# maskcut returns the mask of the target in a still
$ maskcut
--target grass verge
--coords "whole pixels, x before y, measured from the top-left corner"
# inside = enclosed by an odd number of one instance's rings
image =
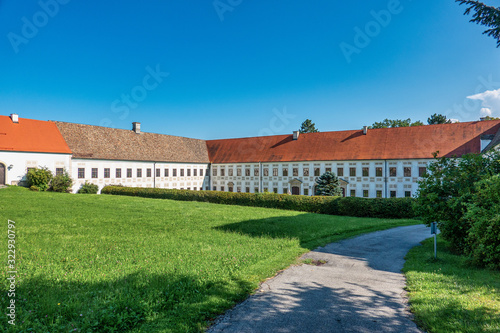
[[[341,217],[262,208],[219,205],[206,203],[148,199],[132,197],[29,192],[23,188],[11,187],[0,191],[0,219],[5,227],[8,219],[15,221],[16,285],[15,289],[16,327],[7,325],[7,317],[2,318],[2,331],[16,332],[202,332],[212,319],[248,296],[260,282],[297,261],[298,256],[318,246],[366,232],[419,223],[413,220],[402,220]],[[7,266],[0,275],[2,290],[0,305],[4,310],[12,298],[8,297]],[[7,258],[7,227],[0,244],[3,263]]]
[[[446,242],[438,237],[438,258],[434,260],[433,245],[433,238],[424,241],[422,246],[413,248],[407,255],[404,270],[406,276],[411,308],[420,327],[427,331],[436,333],[441,332],[500,332],[500,272],[477,268],[469,265],[466,258],[453,254],[447,249]]]

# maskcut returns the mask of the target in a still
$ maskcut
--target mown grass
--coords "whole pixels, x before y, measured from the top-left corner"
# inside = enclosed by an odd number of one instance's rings
[[[14,332],[189,332],[203,331],[214,317],[248,296],[260,282],[297,261],[298,256],[317,246],[366,232],[404,225],[417,224],[415,220],[390,220],[331,216],[261,208],[219,205],[197,202],[186,202],[100,195],[78,195],[31,192],[21,188],[0,189],[0,219],[5,229],[0,240],[2,262],[7,263],[7,219],[15,220],[16,230],[16,327],[9,326],[5,315],[0,326],[1,331]],[[3,290],[0,307],[5,310],[8,304],[6,266],[1,277]]]
[[[420,327],[427,331],[436,333],[441,332],[500,332],[500,272],[477,268],[469,264],[466,258],[454,254],[449,251],[445,242],[438,237],[438,258],[434,260],[433,245],[433,239],[429,239],[423,242],[423,246],[416,247],[408,253],[404,269],[407,280],[407,287],[411,308]]]

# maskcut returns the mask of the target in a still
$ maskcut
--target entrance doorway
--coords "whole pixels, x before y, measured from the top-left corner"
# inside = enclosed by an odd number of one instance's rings
[[[300,195],[300,187],[294,186],[292,186],[292,195]]]
[[[5,185],[6,177],[6,169],[4,164],[0,163],[0,185]]]

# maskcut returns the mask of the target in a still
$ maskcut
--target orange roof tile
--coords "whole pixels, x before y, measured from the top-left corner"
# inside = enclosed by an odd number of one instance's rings
[[[13,123],[10,117],[6,116],[0,116],[0,151],[36,152],[53,153],[59,153],[70,154],[72,153],[58,129],[55,123],[47,121],[43,121],[21,118],[19,118],[19,123]]]
[[[353,160],[414,159],[425,159],[432,158],[432,153],[438,151],[440,156],[460,156],[467,153],[480,153],[480,135],[485,134],[496,134],[500,129],[500,119],[491,121],[482,121],[397,128],[371,129],[364,136],[362,130],[357,130],[300,134],[298,140],[293,140],[292,135],[281,135],[261,137],[213,140],[206,141],[211,162],[217,163],[283,162],[302,161]]]

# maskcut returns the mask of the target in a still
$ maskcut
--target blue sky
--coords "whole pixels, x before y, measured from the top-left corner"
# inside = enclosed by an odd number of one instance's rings
[[[500,70],[500,50],[493,39],[482,34],[484,27],[468,22],[471,17],[463,16],[464,8],[453,1],[420,0],[320,1],[259,1],[237,0],[195,1],[98,1],[58,0],[24,1],[5,0],[0,2],[0,114],[18,113],[21,117],[45,120],[57,120],[130,129],[133,121],[141,122],[143,131],[208,139],[291,133],[307,118],[312,119],[320,131],[355,129],[389,117],[425,121],[432,113],[441,113],[461,121],[477,120],[484,113],[500,116]],[[485,2],[497,6],[499,1]]]

